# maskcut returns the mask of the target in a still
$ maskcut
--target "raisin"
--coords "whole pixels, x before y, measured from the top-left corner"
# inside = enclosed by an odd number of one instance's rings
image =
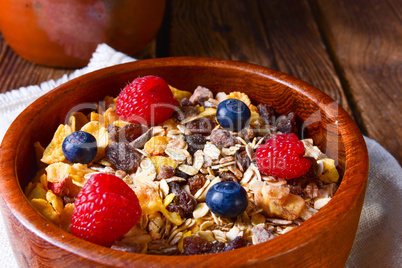
[[[190,122],[185,125],[192,133],[199,134],[205,134],[205,135],[209,134],[213,130],[215,126],[215,122],[211,119],[207,117],[203,117],[203,118],[198,119]]]
[[[298,186],[302,188],[304,188],[310,183],[317,183],[320,181],[318,177],[318,165],[316,160],[312,157],[305,157],[310,160],[311,164],[311,166],[309,170],[306,174],[302,176],[288,181],[288,184],[294,186]]]
[[[66,204],[73,203],[75,202],[75,198],[73,197],[63,196],[63,201],[64,207]]]
[[[183,255],[193,255],[210,253],[212,251],[213,247],[213,243],[203,238],[195,236],[190,236],[192,237],[185,237],[183,240]]]
[[[188,144],[188,150],[191,155],[195,155],[193,154],[198,150],[203,150],[206,142],[206,140],[204,136],[200,134],[196,134],[194,135],[189,135],[185,136],[186,143]]]
[[[221,181],[231,181],[238,182],[238,180],[236,176],[231,172],[224,171],[220,173],[219,176],[221,179]]]
[[[121,142],[111,142],[106,148],[105,153],[108,160],[118,169],[123,170],[129,173],[136,171],[140,163],[141,156],[129,143]]]
[[[193,195],[200,189],[204,186],[206,179],[203,174],[198,174],[188,179],[188,183],[190,188],[191,195],[192,193]]]
[[[180,106],[182,107],[189,106],[193,106],[193,103],[188,99],[190,98],[185,98],[187,97],[183,98],[180,102]]]
[[[112,249],[125,252],[138,253],[142,252],[141,251],[141,249],[139,245],[134,244],[130,244],[130,245],[122,243],[123,242],[116,241],[115,244],[112,245],[111,248]]]
[[[265,104],[260,104],[257,106],[260,116],[260,118],[262,118],[265,124],[272,125],[275,121],[275,112],[271,105]]]
[[[171,177],[175,174],[175,169],[172,167],[168,165],[161,165],[159,174],[157,176],[156,180],[158,180],[158,181],[163,179],[167,179]]]
[[[204,87],[200,86],[198,86],[195,90],[191,97],[188,99],[194,104],[199,104],[202,106],[204,106],[204,102],[208,100],[209,98],[213,98],[213,93],[208,89]]]
[[[175,172],[175,176],[183,178],[187,180],[190,176],[186,173],[185,173],[178,169],[176,169]]]
[[[218,241],[214,241],[216,242],[213,242],[212,248],[210,252],[208,253],[218,253],[223,251],[225,247],[225,243]]]
[[[187,118],[192,117],[198,115],[200,111],[199,111],[198,107],[192,106],[185,106],[183,107],[177,107],[177,108],[172,116],[178,120],[181,121]]]
[[[243,247],[247,246],[248,244],[246,240],[243,237],[239,236],[238,236],[228,244],[227,244],[223,250],[224,251],[228,251]]]
[[[190,218],[192,217],[192,213],[197,203],[195,199],[191,196],[176,182],[170,182],[169,184],[170,192],[175,194],[175,197],[172,203],[169,204],[166,208],[167,210],[171,212],[175,212],[179,213],[180,216],[184,218]]]
[[[252,228],[253,238],[254,244],[257,244],[265,242],[275,237],[266,227],[266,225],[260,224],[258,224]]]
[[[109,131],[109,138],[111,141],[120,142],[131,142],[143,134],[146,130],[142,125],[135,123],[131,124],[129,124],[121,128],[113,124],[110,124],[107,128],[108,133]]]
[[[300,187],[302,186],[296,185],[285,185],[290,189],[290,193],[301,196],[303,199],[305,195],[304,193],[304,190]]]
[[[129,124],[123,127],[119,130],[119,141],[124,141],[131,142],[138,138],[139,137],[144,133],[147,131],[146,127],[142,126],[143,125],[136,123],[132,123],[134,124]]]
[[[248,153],[244,150],[240,151],[238,151],[235,155],[236,162],[239,169],[243,172],[244,172],[247,170],[251,163],[251,161],[247,154]]]
[[[107,128],[107,129],[109,136],[109,140],[113,141],[117,141],[118,139],[118,132],[120,128],[114,124],[110,124]]]
[[[232,135],[230,133],[228,130],[220,129],[214,129],[211,134],[210,137],[210,139],[211,143],[212,143],[219,148],[234,146],[236,143],[237,139]]]
[[[253,129],[249,126],[247,126],[247,127],[241,130],[238,134],[238,136],[242,138],[246,141],[248,141],[252,140],[255,136]]]
[[[280,116],[276,121],[276,126],[279,131],[283,133],[293,133],[297,134],[298,132],[298,130],[296,124],[296,117],[294,113],[292,112],[287,115],[288,116],[284,115]]]

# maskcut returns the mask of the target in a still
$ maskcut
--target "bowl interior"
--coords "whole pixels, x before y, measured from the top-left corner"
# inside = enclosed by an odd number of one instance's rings
[[[20,201],[24,199],[23,190],[36,173],[37,169],[33,143],[39,141],[44,147],[49,143],[58,125],[66,122],[66,118],[71,110],[78,111],[81,104],[99,102],[105,95],[116,96],[124,86],[138,76],[151,75],[160,76],[177,89],[192,91],[199,85],[206,87],[216,93],[222,91],[227,92],[240,91],[246,93],[256,103],[266,103],[272,105],[278,114],[294,112],[303,123],[302,128],[302,137],[311,137],[316,145],[330,157],[335,159],[345,180],[349,180],[354,171],[350,164],[356,153],[362,152],[364,162],[364,142],[358,129],[347,113],[328,96],[306,83],[282,73],[258,66],[245,63],[223,60],[199,58],[167,58],[154,60],[146,60],[110,67],[81,77],[65,83],[36,101],[23,112],[13,124],[5,136],[2,147],[14,147],[8,159],[8,163],[13,163],[15,168],[7,174],[8,188],[12,183],[13,177],[18,179],[17,186],[6,193],[1,189],[2,195],[10,209],[14,210],[17,218],[23,218],[34,210],[28,205],[20,206],[7,201],[11,192],[17,195]],[[97,254],[107,251],[111,260],[117,253],[84,241],[71,244],[59,241],[57,237],[65,232],[53,226],[44,233],[39,228],[46,221],[37,214],[33,223],[27,223],[30,228],[34,229],[45,239],[77,254],[83,254],[97,260]],[[348,198],[352,201],[362,189],[362,184],[343,182],[338,191],[360,185]],[[329,202],[328,207],[319,212],[315,217],[320,214],[323,221],[333,206]],[[142,257],[148,262],[157,262],[160,256]],[[270,250],[270,255],[278,253],[285,248],[279,246]],[[290,233],[274,239],[276,246],[287,237]],[[289,233],[306,231],[309,226],[301,226]],[[130,260],[134,254],[120,253]],[[256,246],[262,249],[265,245],[261,244]],[[70,240],[79,240],[71,235]],[[361,177],[360,181],[364,181],[364,173]],[[315,234],[312,229],[310,238]],[[263,250],[259,254],[269,251]]]

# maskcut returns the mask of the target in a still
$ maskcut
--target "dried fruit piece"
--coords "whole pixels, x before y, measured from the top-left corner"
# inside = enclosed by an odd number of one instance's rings
[[[298,133],[298,132],[296,124],[296,117],[294,113],[292,112],[287,115],[288,116],[284,115],[280,116],[276,121],[276,126],[278,130],[279,131],[283,133]]]
[[[137,123],[131,123],[133,124],[128,124],[122,127],[119,127],[114,124],[112,124],[108,125],[107,130],[109,133],[109,138],[111,141],[122,142],[131,142],[138,138],[139,137],[144,133],[147,131],[146,127],[141,125]]]
[[[248,156],[246,151],[244,149],[243,151],[237,152],[235,155],[236,163],[239,169],[244,172],[247,170],[251,163],[251,159]]]
[[[224,252],[247,246],[248,244],[246,240],[242,237],[240,236],[238,236],[227,245],[225,247],[223,250]]]
[[[176,161],[168,157],[162,156],[151,156],[150,159],[153,163],[155,165],[157,174],[159,174],[161,170],[161,166],[166,165],[171,166],[175,170],[178,164]]]
[[[211,134],[210,137],[210,139],[211,143],[212,143],[219,148],[235,146],[237,139],[233,136],[232,136],[228,130],[222,129],[214,129]]]
[[[259,207],[263,208],[265,214],[269,217],[278,217],[283,218],[289,220],[294,220],[298,218],[305,205],[304,199],[297,195],[291,194],[289,188],[285,186],[277,186],[268,184],[264,184],[263,186],[258,188],[254,196],[255,202]]]
[[[336,168],[334,159],[326,158],[324,159],[316,161],[318,162],[322,162],[323,166],[323,173],[319,176],[320,180],[321,180],[327,183],[334,183],[338,181],[339,179],[339,174]]]
[[[185,136],[185,139],[188,145],[188,150],[191,155],[194,155],[197,150],[203,150],[206,142],[206,140],[204,136],[200,134],[194,134],[196,135],[191,135]]]
[[[188,182],[190,189],[191,194],[194,195],[197,191],[203,187],[206,181],[206,179],[203,174],[198,174],[194,176],[189,178],[188,181]]]
[[[167,179],[173,176],[174,176],[175,170],[174,168],[168,165],[161,165],[160,168],[160,170],[158,174],[156,179],[158,180]]]
[[[166,209],[171,212],[175,212],[179,213],[180,216],[186,218],[190,218],[192,217],[192,213],[196,205],[196,200],[185,191],[178,183],[174,182],[171,182],[168,184],[171,192],[175,194],[175,198],[174,201],[167,206]]]
[[[183,240],[183,250],[182,254],[185,255],[195,255],[199,254],[216,253],[221,252],[225,246],[225,244],[221,242],[218,241],[213,243],[204,238],[196,236],[191,236],[189,237],[185,237]]]
[[[106,156],[109,161],[118,169],[123,170],[130,173],[136,171],[140,163],[141,156],[130,144],[123,142],[111,142],[106,148]]]
[[[190,98],[189,100],[194,104],[198,104],[203,105],[205,101],[206,101],[210,98],[213,98],[213,93],[208,89],[204,87],[200,86],[198,86],[194,91],[194,92]]]
[[[197,134],[208,134],[213,130],[215,126],[215,122],[211,119],[207,117],[202,117],[202,118],[195,120],[185,124],[185,125],[192,133]]]
[[[265,124],[269,125],[273,125],[275,121],[275,112],[271,105],[265,104],[260,104],[257,106],[260,117],[264,122]]]

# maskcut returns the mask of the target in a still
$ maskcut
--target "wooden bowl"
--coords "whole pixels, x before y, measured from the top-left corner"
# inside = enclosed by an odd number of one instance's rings
[[[98,44],[106,43],[117,50],[130,55],[140,51],[157,33],[162,23],[166,5],[166,0],[40,0],[1,0],[0,5],[0,29],[6,41],[15,52],[25,59],[39,64],[58,67],[76,68],[86,66]]]
[[[288,75],[266,68],[246,63],[217,59],[182,57],[144,60],[103,69],[80,77],[64,84],[34,102],[16,119],[6,134],[1,147],[0,160],[0,187],[3,215],[12,247],[18,262],[21,266],[44,267],[84,266],[155,267],[189,267],[196,266],[207,267],[252,266],[274,267],[283,266],[302,267],[344,266],[352,247],[363,203],[368,172],[368,156],[364,140],[358,128],[350,116],[328,96],[312,86]],[[217,254],[189,256],[159,256],[120,252],[84,241],[66,232],[47,221],[29,204],[22,190],[36,173],[35,156],[33,142],[40,141],[42,145],[48,143],[58,125],[64,121],[69,110],[77,104],[101,100],[106,95],[116,96],[127,83],[137,77],[151,74],[162,77],[171,85],[184,90],[194,90],[199,84],[217,92],[243,91],[248,94],[253,101],[271,104],[278,113],[295,112],[297,116],[304,120],[303,135],[314,139],[315,143],[332,158],[336,159],[344,178],[337,192],[330,202],[308,221],[291,231],[264,243]]]

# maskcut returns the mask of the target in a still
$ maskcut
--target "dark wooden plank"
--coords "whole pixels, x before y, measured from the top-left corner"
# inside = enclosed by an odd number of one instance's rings
[[[168,55],[173,56],[198,56],[215,57],[250,62],[282,71],[301,79],[324,91],[349,111],[349,107],[341,87],[339,80],[322,41],[321,36],[307,1],[293,0],[248,1],[234,0],[226,0],[216,1],[212,0],[198,1],[172,0]]]
[[[322,28],[338,69],[342,76],[343,83],[351,99],[353,108],[358,117],[358,122],[365,133],[379,142],[397,158],[402,163],[402,130],[401,109],[402,105],[401,92],[402,78],[401,74],[402,68],[402,52],[401,48],[402,40],[402,0],[357,0],[353,1],[345,0],[334,1],[314,0],[314,4],[320,24]]]
[[[34,85],[50,79],[57,79],[63,76],[63,74],[72,72],[72,70],[66,69],[58,69],[49,67],[41,66],[25,60],[15,54],[7,44],[1,35],[0,36],[0,93],[4,93],[4,92],[24,86]]]

